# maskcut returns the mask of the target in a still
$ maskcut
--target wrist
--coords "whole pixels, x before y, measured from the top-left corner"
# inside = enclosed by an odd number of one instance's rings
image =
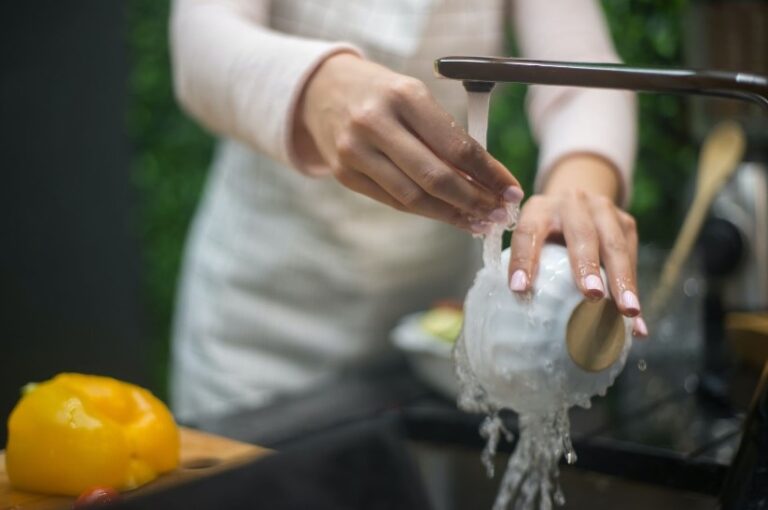
[[[346,50],[342,50],[327,57],[318,64],[304,83],[295,108],[293,117],[292,140],[293,158],[297,167],[310,174],[318,175],[327,173],[327,162],[320,152],[315,135],[318,131],[319,111],[328,110],[327,93],[334,91],[333,77],[336,72],[333,68],[335,63],[347,59],[361,59],[356,54]]]
[[[576,153],[563,157],[551,168],[542,188],[542,194],[553,195],[571,193],[575,191],[581,191],[604,196],[617,203],[621,199],[622,185],[617,170],[613,164],[601,156],[590,153]]]
[[[300,114],[303,122],[308,126],[316,106],[322,104],[321,98],[328,99],[331,95],[339,93],[342,88],[340,80],[354,72],[352,67],[359,64],[361,57],[349,52],[341,52],[331,55],[319,64],[314,72],[308,79],[303,91]]]

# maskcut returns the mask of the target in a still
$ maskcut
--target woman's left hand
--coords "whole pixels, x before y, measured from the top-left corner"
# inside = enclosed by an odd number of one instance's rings
[[[532,197],[525,203],[512,239],[509,272],[510,289],[515,292],[528,292],[537,274],[540,253],[544,242],[553,238],[564,241],[567,248],[576,285],[588,299],[602,299],[609,289],[619,311],[625,316],[634,318],[634,334],[647,337],[647,328],[642,318],[637,289],[636,273],[638,237],[634,218],[616,205],[613,197],[617,194],[618,186],[615,172],[607,162],[595,156],[577,155],[563,161],[552,172],[543,193]],[[600,273],[601,263],[605,268],[610,288],[605,290]]]

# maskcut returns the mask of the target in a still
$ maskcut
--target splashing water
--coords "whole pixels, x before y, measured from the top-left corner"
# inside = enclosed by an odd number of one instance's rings
[[[510,294],[506,284],[506,268],[502,267],[501,253],[502,237],[505,230],[514,230],[519,212],[519,206],[509,204],[507,224],[496,224],[483,239],[483,267],[476,277],[474,297],[482,297],[482,306],[471,306],[472,290],[467,299],[465,323],[464,329],[454,348],[454,356],[461,389],[457,404],[464,411],[487,414],[479,432],[487,443],[480,457],[489,477],[494,476],[494,457],[501,438],[512,441],[512,434],[505,427],[499,415],[501,408],[509,407],[519,412],[519,436],[515,450],[508,462],[493,509],[502,510],[507,508],[549,510],[555,505],[564,505],[565,499],[558,481],[560,458],[564,456],[569,465],[576,462],[576,455],[571,444],[568,410],[571,405],[589,406],[590,394],[575,394],[565,399],[567,383],[562,366],[547,360],[543,367],[553,388],[538,387],[542,378],[532,375],[524,379],[524,392],[534,396],[526,399],[519,396],[500,400],[497,392],[492,399],[473,371],[467,346],[480,340],[474,337],[478,332],[482,335],[494,314],[500,311],[499,299],[502,292]],[[485,145],[489,99],[490,93],[470,92],[468,100],[469,132],[479,143]],[[527,324],[518,325],[518,331],[528,331],[538,326],[542,320],[528,307]],[[542,389],[557,397],[545,406],[538,406],[535,400],[542,399]],[[610,371],[610,383],[623,366],[626,350],[620,366]],[[553,330],[553,325],[544,321],[540,325],[546,330]],[[526,401],[524,406],[514,409],[512,403]],[[517,367],[500,367],[503,372]]]
[[[499,223],[493,224],[490,231],[483,239],[483,261],[485,267],[501,268],[501,251],[503,234],[505,230],[514,230],[519,216],[519,205],[513,204],[506,204],[508,219],[506,223]],[[468,133],[485,148],[487,135],[488,114],[490,99],[490,92],[468,92]]]

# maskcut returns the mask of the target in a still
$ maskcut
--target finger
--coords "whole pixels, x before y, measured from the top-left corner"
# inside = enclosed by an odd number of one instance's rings
[[[437,156],[457,168],[497,196],[502,197],[505,201],[519,203],[524,196],[518,180],[498,161],[494,158],[475,140],[466,133],[456,122],[437,102],[428,91],[419,90],[420,87],[414,85],[415,93],[404,95],[404,100],[400,102],[398,111],[404,120]]]
[[[635,280],[637,283],[637,270],[638,248],[639,243],[638,238],[636,223],[635,219],[630,215],[623,211],[619,211],[619,220],[623,230],[628,246],[630,257],[630,262],[632,267]],[[642,316],[639,315],[633,319],[633,335],[640,339],[644,339],[648,337],[649,333],[647,325]]]
[[[538,268],[538,263],[542,247],[553,226],[552,217],[554,211],[551,202],[537,196],[530,198],[523,208],[516,228],[512,236],[510,248],[510,261],[508,275],[511,290],[517,292],[525,292],[531,289],[531,283],[536,276]]]
[[[644,320],[641,316],[638,316],[633,319],[633,335],[639,338],[643,339],[648,337],[649,333],[646,324]]]
[[[599,240],[597,230],[589,210],[587,199],[583,194],[576,193],[567,197],[562,203],[560,216],[563,228],[563,233],[576,285],[587,298],[594,299],[602,299],[605,295],[605,289],[600,272]]]
[[[632,266],[635,279],[637,282],[637,265],[639,241],[635,219],[629,214],[623,211],[619,211],[619,220],[625,235],[628,245],[630,257],[630,262]]]
[[[373,143],[404,173],[423,190],[430,195],[476,219],[497,222],[506,220],[507,214],[498,196],[466,179],[463,175],[452,168],[434,154],[431,149],[402,126],[394,126],[386,132],[380,131],[374,135]]]
[[[400,210],[410,212],[441,221],[475,232],[484,232],[484,225],[470,224],[470,220],[458,210],[427,194],[415,183],[382,154],[371,149],[358,154],[358,164],[353,168],[365,168],[365,172],[360,171],[344,172],[336,176],[345,186],[349,180],[359,184],[363,177],[386,194],[387,200],[383,202]],[[366,189],[370,189],[372,184],[366,184]]]
[[[337,180],[346,187],[361,194],[399,210],[405,211],[405,207],[382,188],[374,181],[365,175],[355,171],[348,171],[346,172],[341,172],[336,175]]]
[[[600,239],[600,257],[605,266],[608,277],[610,290],[620,312],[629,317],[634,317],[640,314],[640,305],[637,293],[635,275],[630,248],[619,220],[616,208],[610,200],[601,198],[591,201],[591,210]]]

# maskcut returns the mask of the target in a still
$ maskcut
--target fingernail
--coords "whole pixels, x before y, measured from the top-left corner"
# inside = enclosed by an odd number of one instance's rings
[[[639,301],[635,293],[629,290],[625,290],[622,294],[622,302],[627,311],[630,316],[634,316],[640,313],[640,306]]]
[[[517,292],[521,292],[525,291],[528,283],[528,278],[526,273],[521,269],[517,269],[513,274],[510,280],[510,290]]]
[[[503,208],[494,209],[489,215],[488,218],[491,222],[497,223],[506,221],[508,219],[508,215],[507,211]]]
[[[481,221],[473,221],[469,223],[470,229],[473,233],[480,234],[485,234],[489,232],[491,225],[490,223]]]
[[[521,202],[524,196],[524,193],[521,188],[514,186],[509,186],[503,193],[503,197],[504,201],[513,203],[517,203]]]
[[[605,293],[605,289],[602,280],[599,276],[592,274],[585,276],[583,280],[583,285],[589,298],[598,299],[603,297]]]
[[[648,331],[646,323],[642,317],[635,317],[633,327],[633,332],[635,336],[646,337],[648,336]]]

